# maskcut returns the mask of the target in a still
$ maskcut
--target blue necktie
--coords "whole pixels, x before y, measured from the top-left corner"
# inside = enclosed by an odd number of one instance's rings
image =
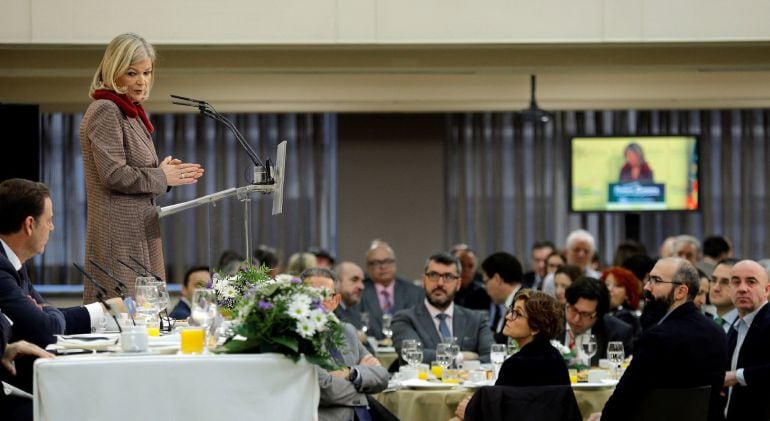
[[[448,315],[444,313],[441,313],[436,316],[439,320],[439,331],[442,337],[450,337],[452,336],[447,323],[446,320],[448,317]]]

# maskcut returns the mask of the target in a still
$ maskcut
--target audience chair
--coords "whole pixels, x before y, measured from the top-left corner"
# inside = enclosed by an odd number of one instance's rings
[[[525,421],[581,421],[582,417],[571,386],[549,386],[527,387],[489,386],[478,389],[467,406],[464,419],[468,421],[502,421],[506,420]]]

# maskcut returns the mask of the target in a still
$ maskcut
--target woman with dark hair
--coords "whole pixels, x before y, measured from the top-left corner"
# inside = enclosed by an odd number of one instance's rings
[[[557,269],[554,275],[555,297],[558,302],[562,304],[566,304],[566,299],[565,295],[566,289],[582,275],[582,269],[575,265],[566,264]]]
[[[600,279],[606,283],[610,296],[610,309],[608,313],[629,324],[633,327],[634,336],[638,336],[641,332],[641,327],[639,319],[639,304],[641,296],[641,283],[635,275],[630,271],[626,269],[618,267],[611,267],[604,270]]]
[[[564,324],[564,307],[548,294],[528,289],[523,289],[517,293],[514,303],[506,315],[503,334],[513,339],[518,343],[520,351],[507,359],[502,365],[495,386],[516,386],[521,387],[559,385],[570,385],[569,375],[565,361],[559,351],[550,344],[550,340],[558,336]],[[460,403],[455,413],[457,419],[464,419],[466,405],[471,400],[470,396]]]
[[[626,161],[620,172],[619,179],[619,183],[627,183],[636,182],[644,184],[648,184],[653,183],[653,172],[645,160],[644,153],[641,147],[638,143],[633,142],[628,144],[624,150]]]

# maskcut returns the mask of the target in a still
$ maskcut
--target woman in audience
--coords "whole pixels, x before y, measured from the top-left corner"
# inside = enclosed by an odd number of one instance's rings
[[[582,275],[582,271],[580,267],[567,264],[568,265],[563,265],[557,269],[554,275],[555,293],[555,297],[558,302],[562,304],[566,304],[565,290]]]
[[[612,315],[631,325],[633,328],[634,336],[638,336],[641,332],[641,326],[639,320],[639,304],[641,296],[641,283],[632,272],[626,269],[618,267],[611,267],[604,270],[601,276],[601,280],[605,282],[610,294],[610,310],[608,314]]]
[[[567,263],[565,259],[559,252],[555,251],[554,250],[546,259],[546,268],[547,274],[553,273],[560,267]]]
[[[517,293],[514,304],[506,315],[503,334],[515,340],[520,347],[520,351],[507,359],[501,367],[495,386],[516,386],[520,387],[558,385],[570,385],[567,367],[560,352],[549,343],[550,339],[558,336],[564,324],[564,307],[548,294],[528,289],[524,289]],[[457,419],[463,420],[465,413],[465,409],[471,397],[462,400],[455,413]]]

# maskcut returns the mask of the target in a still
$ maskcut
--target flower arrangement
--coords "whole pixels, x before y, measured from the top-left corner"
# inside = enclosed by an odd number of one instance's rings
[[[575,352],[568,347],[557,340],[551,340],[550,343],[555,348],[561,353],[564,360],[568,367],[569,368],[574,368],[580,370],[590,368],[590,363],[588,367],[584,363],[578,356]]]
[[[216,295],[218,308],[221,314],[229,319],[237,316],[236,312],[240,302],[248,291],[258,284],[270,280],[269,273],[269,268],[263,265],[258,267],[250,265],[242,265],[237,273],[230,275],[215,273],[212,278],[211,283],[207,287],[214,290]]]
[[[310,362],[330,370],[338,369],[329,351],[333,347],[341,350],[345,345],[342,325],[337,317],[323,306],[322,302],[330,297],[327,291],[313,288],[290,276],[280,276],[276,279],[258,280],[253,283],[240,300],[236,300],[234,313],[238,316],[234,321],[233,335],[226,340],[221,350],[228,353],[251,353],[274,352],[281,353],[296,361],[303,355]]]

